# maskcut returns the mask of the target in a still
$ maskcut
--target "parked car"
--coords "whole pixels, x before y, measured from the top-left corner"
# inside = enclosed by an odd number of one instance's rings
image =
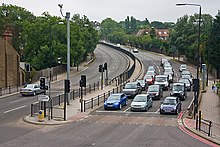
[[[185,64],[181,64],[179,68],[179,71],[182,72],[183,70],[187,70],[187,65]]]
[[[154,80],[153,76],[149,75],[145,75],[144,78],[145,82],[149,83],[147,84],[150,85],[154,84]]]
[[[137,82],[139,82],[141,86],[142,90],[143,91],[147,89],[148,88],[148,84],[149,83],[145,82],[144,78],[142,81],[142,79],[138,79]]]
[[[180,78],[178,82],[183,83],[185,83],[187,91],[191,91],[191,83],[189,79],[185,79],[181,78],[181,80]]]
[[[169,113],[178,114],[181,110],[181,106],[182,106],[181,102],[178,97],[166,97],[162,103],[161,102],[160,110],[160,114]]]
[[[168,78],[166,75],[158,75],[155,77],[155,81],[154,84],[156,85],[160,85],[162,89],[167,90],[168,90],[169,85]]]
[[[180,98],[180,100],[185,100],[187,97],[187,91],[185,83],[174,83],[172,86],[170,94],[170,96],[172,96]]]
[[[37,94],[43,93],[46,91],[42,89],[40,89],[40,85],[38,84],[27,84],[27,85],[20,89],[21,96],[22,94],[23,96],[26,95],[34,95],[35,96]]]
[[[117,94],[112,94],[105,100],[104,105],[104,109],[117,109],[121,110],[122,106],[128,105],[127,104],[128,98],[125,94],[121,93],[115,93]]]
[[[159,98],[163,97],[163,91],[160,86],[161,85],[151,85],[148,87],[147,94],[149,94],[151,96],[153,100],[156,99],[161,99]]]
[[[131,104],[131,111],[147,111],[151,106],[152,108],[153,102],[151,96],[147,94],[138,94],[140,95],[136,95]]]
[[[134,98],[137,94],[141,94],[142,93],[142,89],[140,83],[138,82],[130,82],[126,84],[122,92],[128,96],[129,97]]]

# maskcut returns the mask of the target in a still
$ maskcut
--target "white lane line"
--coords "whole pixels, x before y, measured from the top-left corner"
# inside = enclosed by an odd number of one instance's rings
[[[12,109],[11,109],[2,113],[5,113],[3,114],[7,113],[20,109],[26,107],[28,105],[24,105],[24,106],[19,107]]]
[[[28,99],[27,98],[24,98],[10,102],[11,104],[24,100]]]
[[[130,107],[125,110],[123,111],[125,112],[129,110],[130,108]]]
[[[157,113],[161,110],[159,109],[155,112]]]

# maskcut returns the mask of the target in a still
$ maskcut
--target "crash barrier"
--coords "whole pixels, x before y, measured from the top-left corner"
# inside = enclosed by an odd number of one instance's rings
[[[7,86],[9,87],[1,88],[0,89],[0,96],[2,96],[13,93],[18,92],[21,87],[22,86]]]
[[[196,130],[198,130],[207,134],[209,135],[207,136],[212,136],[212,129],[211,131],[212,127],[212,121],[204,119],[203,117],[202,119],[202,115],[201,111],[199,111],[199,115],[196,116]]]
[[[87,100],[82,100],[83,104],[83,110],[80,111],[82,112],[86,112],[86,110],[92,109],[96,107],[97,106],[99,106],[104,103],[107,98],[113,93],[121,93],[123,89],[123,88],[126,83],[122,84],[124,85],[120,85],[115,88],[114,87],[111,91],[110,89],[109,91],[97,96]]]

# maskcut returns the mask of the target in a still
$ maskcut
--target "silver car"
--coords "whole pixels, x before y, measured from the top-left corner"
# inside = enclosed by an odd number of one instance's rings
[[[44,93],[46,91],[42,89],[40,89],[40,85],[38,84],[27,84],[27,85],[20,89],[21,96],[22,94],[23,96],[26,95],[35,95],[40,93]]]
[[[131,111],[147,111],[151,106],[152,108],[153,102],[153,101],[150,95],[146,94],[139,94],[138,96],[137,94],[131,104]]]

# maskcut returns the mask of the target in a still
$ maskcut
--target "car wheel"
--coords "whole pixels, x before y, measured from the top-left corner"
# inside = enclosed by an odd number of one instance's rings
[[[36,91],[34,91],[33,93],[34,97],[36,95]]]

